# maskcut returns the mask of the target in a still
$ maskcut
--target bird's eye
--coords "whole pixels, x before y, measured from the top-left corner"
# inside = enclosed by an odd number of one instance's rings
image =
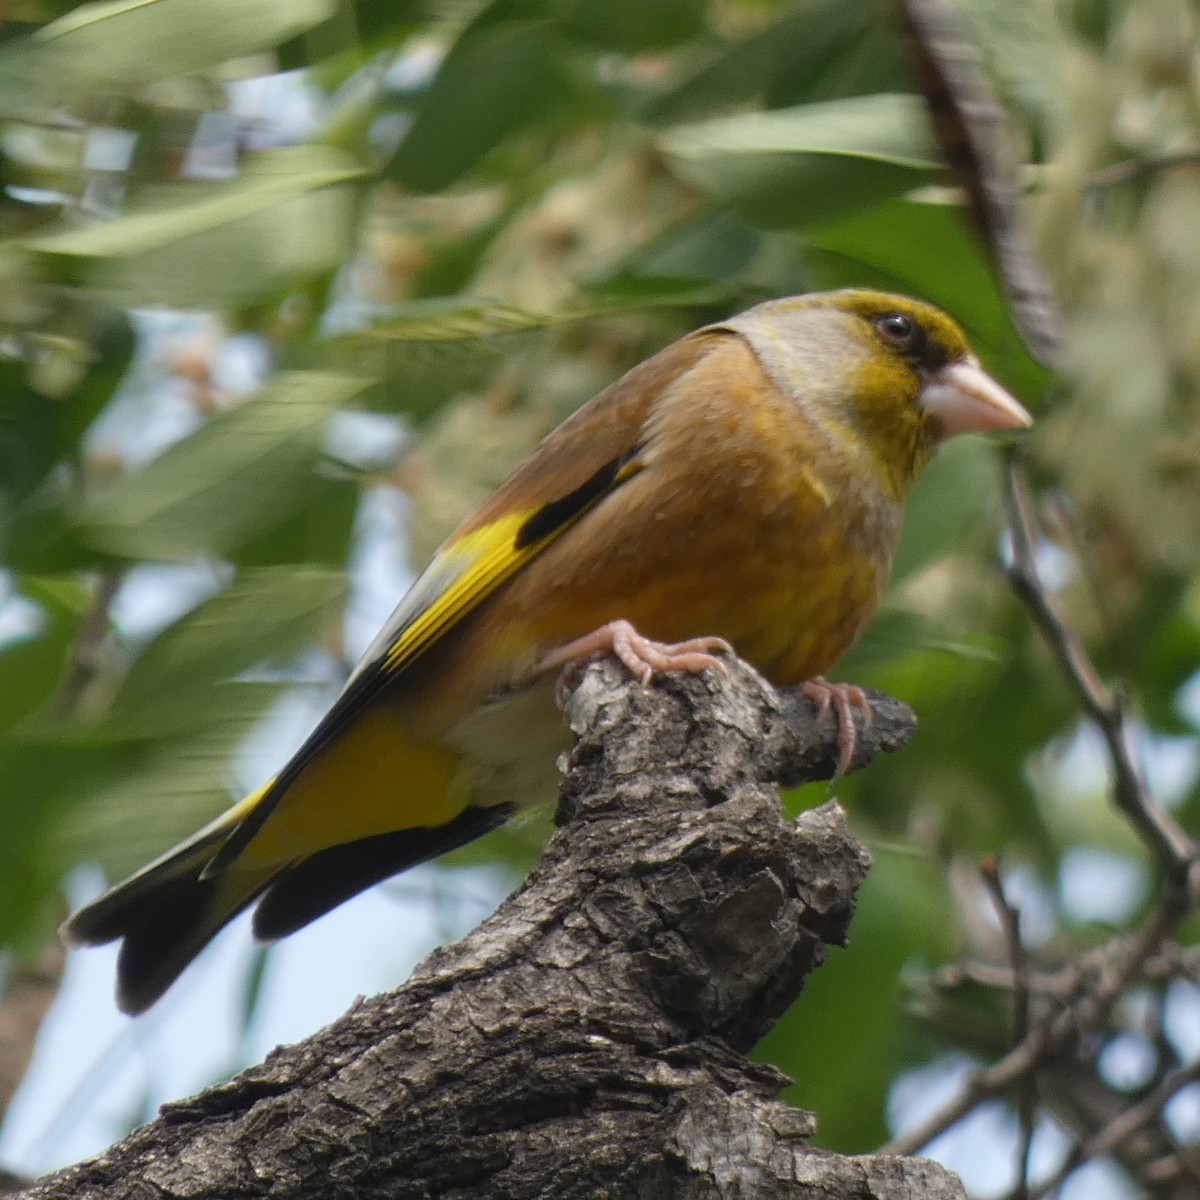
[[[899,312],[888,312],[876,320],[876,328],[885,338],[902,349],[912,349],[917,343],[920,331],[916,322],[906,314]]]

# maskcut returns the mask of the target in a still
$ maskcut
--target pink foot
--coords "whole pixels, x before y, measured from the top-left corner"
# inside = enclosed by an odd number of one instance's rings
[[[568,681],[589,663],[610,654],[619,659],[634,677],[647,684],[655,672],[685,671],[698,673],[710,667],[726,672],[726,666],[713,652],[733,654],[732,647],[720,637],[701,637],[675,644],[662,643],[644,637],[627,620],[615,620],[549,653],[538,665],[538,673],[563,668],[563,681]]]
[[[832,709],[837,727],[837,743],[840,752],[837,770],[830,781],[831,787],[843,777],[851,765],[857,738],[854,716],[855,708],[863,714],[866,726],[871,726],[873,715],[867,697],[859,686],[841,683],[830,683],[821,676],[817,676],[801,684],[801,692],[817,706],[818,720],[822,720]]]

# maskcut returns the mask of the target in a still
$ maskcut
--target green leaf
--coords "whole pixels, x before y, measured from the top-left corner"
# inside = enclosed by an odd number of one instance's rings
[[[201,723],[212,708],[224,681],[256,664],[293,653],[309,641],[322,620],[346,597],[345,573],[317,567],[264,567],[241,573],[227,589],[204,602],[153,640],[139,655],[113,700],[110,718],[120,726],[146,731],[168,732],[196,721]]]
[[[84,585],[70,579],[52,579],[23,578],[16,580],[12,593],[37,602],[42,616],[42,627],[25,639],[9,641],[0,648],[0,731],[7,728],[42,705],[54,695],[88,607],[89,591]]]
[[[616,275],[592,288],[567,310],[568,319],[658,309],[681,309],[714,304],[726,299],[730,289],[721,276],[710,278],[683,275],[651,274],[640,272]],[[733,257],[729,261],[740,261],[742,248],[735,245],[729,248]]]
[[[429,22],[433,5],[429,0],[338,0],[329,20],[306,31],[276,49],[278,71],[288,71],[308,67],[328,70],[332,63],[337,70],[337,56],[346,51],[366,55],[381,42],[389,48],[397,45],[422,22]],[[324,86],[328,80],[317,75],[318,86]]]
[[[65,489],[54,467],[76,458],[84,431],[113,394],[133,355],[134,337],[127,313],[65,304],[51,325],[30,338],[29,358],[0,360],[0,543],[9,566],[44,573],[83,565],[71,546],[65,557],[59,553],[63,529],[60,499]],[[39,525],[32,538],[27,537],[31,520]]]
[[[769,228],[791,226],[810,227],[839,215],[865,208],[933,181],[941,172],[927,125],[922,101],[915,96],[887,94],[850,98],[768,112],[749,114],[676,129],[662,138],[661,145],[678,174],[753,223]]]
[[[230,803],[233,777],[230,759],[240,739],[280,691],[277,684],[239,682],[223,684],[204,724],[187,729],[182,737],[132,738],[113,721],[77,733],[100,744],[94,749],[78,751],[68,741],[54,752],[80,757],[75,772],[77,793],[55,824],[51,856],[64,862],[99,861],[112,878],[130,872],[210,820]],[[112,738],[112,746],[104,746],[104,737]]]
[[[908,85],[886,3],[876,0],[813,0],[784,13],[779,21],[746,38],[722,44],[680,83],[649,102],[642,115],[657,123],[699,119],[718,113],[725,114],[754,97],[761,98],[760,108],[773,109],[870,93],[897,91]]]
[[[48,896],[52,894],[67,861],[47,854],[48,826],[63,801],[67,758],[60,756],[47,763],[44,748],[12,743],[6,738],[0,740],[0,777],[3,781],[3,801],[0,805],[0,946],[9,946],[25,937],[43,912]]]
[[[98,83],[138,84],[195,72],[269,48],[328,18],[335,8],[331,0],[105,0],[81,5],[37,31],[26,45],[11,48],[0,63],[0,79],[14,69],[23,75],[30,64],[28,50],[37,56],[37,71],[51,76],[44,82],[68,80],[86,86]]]
[[[459,179],[502,139],[528,123],[545,120],[569,90],[559,62],[568,52],[552,23],[535,19],[488,22],[467,31],[447,56],[430,87],[418,101],[413,122],[385,173],[399,184],[418,192],[437,192]]]
[[[760,250],[764,236],[726,213],[706,210],[694,219],[672,228],[631,255],[626,267],[628,273],[639,277],[721,281],[727,283],[746,268]]]
[[[219,416],[191,436],[173,446],[137,472],[105,488],[78,512],[78,527],[91,544],[110,553],[131,558],[179,559],[198,552],[226,553],[261,529],[273,525],[304,496],[305,483],[319,454],[324,421],[331,409],[356,397],[371,384],[368,379],[314,372],[287,372],[276,377],[261,394],[237,408]]]
[[[714,303],[727,295],[727,284],[691,278],[645,278],[621,275],[600,283],[552,311],[537,311],[470,296],[429,297],[405,302],[364,332],[343,339],[338,353],[353,361],[361,361],[365,351],[387,352],[383,393],[384,406],[421,422],[453,396],[484,386],[507,352],[527,335],[564,324],[617,313],[691,307]]]
[[[907,501],[903,529],[892,572],[893,587],[923,567],[970,542],[989,527],[989,515],[997,516],[999,507],[999,465],[994,447],[980,437],[959,437],[942,447]],[[990,522],[994,532],[999,533],[999,519]]]
[[[316,470],[309,472],[290,500],[290,504],[279,520],[254,531],[249,538],[229,548],[229,559],[239,566],[252,568],[303,563],[340,568],[346,561],[350,549],[353,527],[361,495],[359,481],[350,474],[340,472],[321,462]]]
[[[102,567],[109,557],[88,543],[79,526],[74,492],[59,480],[53,479],[15,510],[3,531],[3,540],[0,544],[0,556],[9,568],[25,574],[47,575]]]
[[[720,297],[724,291],[703,280],[687,279],[617,277],[582,293],[572,302],[550,311],[535,311],[481,298],[454,296],[416,300],[397,306],[388,317],[372,326],[368,335],[374,339],[419,343],[475,341],[507,334],[526,332],[611,313],[709,304]]]
[[[795,40],[785,50],[779,70],[765,93],[764,107],[770,109],[803,103],[869,94],[902,91],[912,85],[911,55],[903,39],[899,39],[893,0],[819,0],[804,5],[799,12],[805,19],[805,27],[796,31]]]
[[[656,0],[650,4],[643,0],[607,0],[599,4],[592,0],[566,0],[563,13],[564,25],[568,31],[601,47],[626,53],[634,53],[670,47],[695,36],[703,30],[709,0]]]
[[[1064,37],[1063,19],[1036,5],[1013,4],[1003,0],[974,0],[961,11],[1004,95],[1021,105],[1028,114],[1040,120],[1048,136],[1054,136],[1070,118],[1066,110],[1064,89],[1058,71],[1064,56],[1078,51],[1071,39]],[[1084,6],[1077,4],[1072,6],[1078,11]]]
[[[418,424],[426,420],[455,398],[487,387],[510,344],[505,337],[453,340],[408,340],[403,331],[394,343],[384,334],[378,338],[373,330],[346,340],[338,352],[359,360],[372,350],[385,361],[382,366],[383,383],[377,394],[380,410],[399,413]]]
[[[77,6],[77,0],[10,0],[5,9],[6,20],[16,25],[43,25],[65,14]]]
[[[992,620],[990,647],[996,652],[989,662],[989,643],[976,643],[978,651],[970,656],[948,649],[926,633],[906,652],[853,677],[912,703],[920,717],[920,752],[889,758],[887,772],[864,772],[856,807],[871,814],[880,826],[900,830],[912,819],[907,807],[896,800],[905,795],[935,804],[938,835],[959,852],[989,853],[1016,843],[1034,861],[1045,861],[1057,846],[1043,811],[1029,788],[1027,752],[1014,753],[1013,747],[1040,748],[1073,720],[1071,700],[1064,684],[1044,670],[1044,661],[1030,656],[1031,631],[1015,603],[1002,609],[1003,622]]]
[[[28,385],[28,365],[16,359],[0,360],[0,492],[11,506],[25,499],[37,488],[53,465],[59,460],[61,448],[59,429],[60,410],[57,404]]]
[[[648,102],[643,113],[644,118],[657,124],[699,120],[716,113],[727,114],[731,108],[762,94],[782,66],[793,59],[794,48],[803,45],[802,39],[809,31],[811,6],[806,5],[803,10],[787,14],[778,22],[745,39],[716,44],[714,49],[677,84]]]
[[[81,305],[65,319],[71,329],[73,344],[68,349],[83,360],[72,377],[69,390],[53,395],[63,410],[59,423],[62,457],[74,454],[86,430],[112,397],[125,375],[135,352],[135,333],[128,311],[109,305]]]
[[[403,342],[424,343],[474,341],[501,335],[544,328],[566,318],[561,312],[537,312],[483,298],[449,296],[415,300],[396,306],[386,318],[373,324],[368,332],[369,338]]]
[[[144,193],[125,215],[88,227],[61,230],[28,241],[27,248],[44,258],[47,266],[67,280],[82,281],[117,294],[130,303],[160,303],[183,307],[227,307],[269,294],[294,279],[332,271],[349,251],[356,183],[367,174],[352,158],[324,146],[309,145],[264,152],[247,159],[241,174],[229,183],[174,186],[166,193]]]

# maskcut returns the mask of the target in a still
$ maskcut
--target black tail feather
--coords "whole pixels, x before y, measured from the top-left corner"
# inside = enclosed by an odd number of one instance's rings
[[[232,906],[223,894],[227,881],[220,876],[206,879],[192,876],[165,881],[123,929],[123,940],[117,964],[117,1000],[122,1011],[132,1014],[143,1012],[155,1003],[221,928],[252,903],[262,889],[243,894]]]
[[[287,936],[369,886],[417,864],[457,848],[504,824],[514,813],[516,805],[506,804],[484,807],[469,807],[451,821],[439,827],[419,827],[371,837],[329,848],[307,858],[277,875],[264,892],[252,919],[255,936],[267,941]]]
[[[146,907],[156,904],[166,885],[172,881],[194,882],[211,856],[214,847],[228,837],[228,830],[214,824],[141,869],[68,917],[60,929],[61,936],[70,945],[101,945],[122,937],[143,918]]]
[[[516,807],[510,804],[489,807],[469,807],[444,826],[402,830],[327,848],[277,872],[210,871],[214,853],[229,835],[228,827],[215,824],[70,916],[61,931],[71,944],[101,944],[122,938],[117,970],[117,998],[122,1011],[138,1014],[155,1003],[217,932],[243,910],[259,900],[254,917],[254,935],[267,941],[288,935],[369,886],[400,871],[465,844],[506,822]]]

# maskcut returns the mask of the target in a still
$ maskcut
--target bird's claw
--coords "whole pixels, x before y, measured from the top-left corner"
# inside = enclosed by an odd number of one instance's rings
[[[716,654],[732,655],[733,650],[729,643],[718,637],[700,637],[672,644],[655,641],[644,636],[627,620],[615,620],[547,654],[538,665],[538,674],[561,668],[559,689],[570,687],[585,666],[607,655],[615,656],[643,686],[647,685],[655,672],[687,671],[696,674],[710,667],[728,675],[728,668]]]
[[[817,676],[801,684],[801,692],[817,706],[817,720],[822,720],[832,711],[837,727],[837,744],[839,748],[838,766],[830,781],[831,787],[841,780],[851,766],[857,742],[857,732],[854,714],[855,709],[862,713],[865,726],[869,728],[873,721],[873,713],[865,692],[854,684],[830,683],[821,676]]]

